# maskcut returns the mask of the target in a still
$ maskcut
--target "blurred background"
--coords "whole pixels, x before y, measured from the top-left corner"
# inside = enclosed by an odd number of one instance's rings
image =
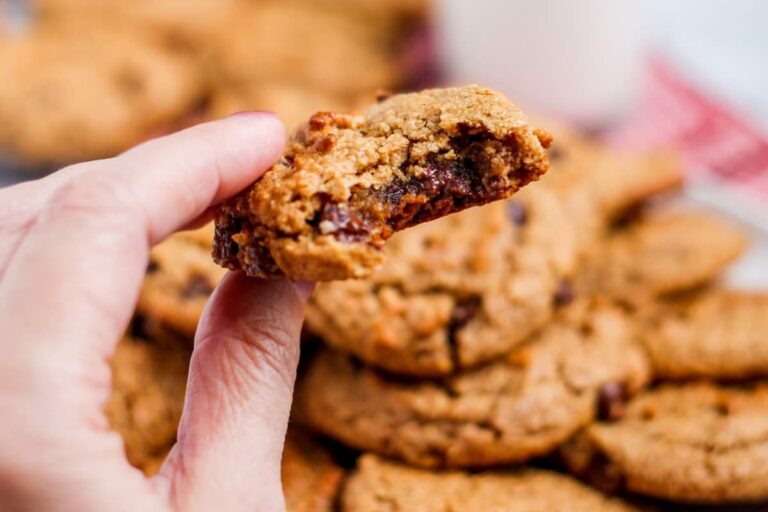
[[[560,0],[192,0],[28,0],[2,0],[0,26],[0,186],[36,177],[68,163],[114,155],[145,139],[244,109],[276,110],[290,129],[318,110],[352,110],[371,101],[379,90],[398,91],[439,84],[472,82],[498,88],[533,116],[559,123],[567,123],[624,151],[660,146],[674,147],[684,158],[688,177],[686,200],[709,204],[749,227],[757,236],[752,250],[730,273],[731,279],[743,285],[768,283],[768,249],[763,231],[768,223],[768,37],[768,3],[758,0],[676,0],[672,1],[594,0],[586,4]]]

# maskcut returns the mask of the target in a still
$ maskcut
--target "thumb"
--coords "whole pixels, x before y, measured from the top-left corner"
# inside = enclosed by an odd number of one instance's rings
[[[305,302],[312,289],[312,284],[250,279],[242,273],[230,273],[217,288],[201,321],[191,362],[186,402],[179,429],[178,442],[160,473],[159,480],[170,484],[170,497],[178,510],[284,510],[280,481],[280,462],[290,409],[299,351],[299,340]]]

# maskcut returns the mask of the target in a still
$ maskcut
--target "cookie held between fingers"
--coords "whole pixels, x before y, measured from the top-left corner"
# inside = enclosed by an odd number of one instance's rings
[[[551,138],[530,126],[522,113],[500,94],[474,85],[393,96],[367,109],[363,114],[315,114],[304,129],[297,130],[283,157],[248,190],[223,204],[216,219],[215,261],[231,269],[242,269],[253,277],[278,277],[321,281],[368,276],[383,260],[383,243],[396,231],[474,206],[505,198],[548,170],[545,148]]]
[[[343,355],[327,351],[319,355],[298,385],[295,410],[297,417],[311,426],[352,447],[399,459],[420,467],[481,467],[528,460],[550,452],[603,410],[610,412],[620,406],[619,402],[642,387],[649,378],[648,364],[642,349],[633,342],[623,314],[605,307],[592,313],[587,320],[574,325],[556,322],[539,335],[503,359],[480,368],[443,379],[422,381],[395,378],[361,366]],[[605,386],[617,389],[618,393],[606,393]]]
[[[707,378],[735,380],[768,375],[768,293],[735,291],[714,288],[664,300],[652,308],[652,312],[640,321],[641,338],[650,358],[655,376],[664,379]]]
[[[342,512],[424,512],[475,511],[514,512],[549,512],[557,510],[566,510],[570,512],[630,512],[638,510],[616,498],[609,498],[569,477],[554,472],[532,469],[469,473],[455,471],[447,472],[434,472],[393,463],[372,455],[364,455],[359,459],[357,469],[350,478],[342,494]]]
[[[602,488],[614,490],[621,488],[634,492],[674,501],[718,504],[765,500],[768,496],[768,388],[763,384],[741,389],[704,383],[678,386],[665,386],[638,396],[629,403],[622,418],[614,422],[597,423],[587,428],[563,448],[563,456],[570,469]]]

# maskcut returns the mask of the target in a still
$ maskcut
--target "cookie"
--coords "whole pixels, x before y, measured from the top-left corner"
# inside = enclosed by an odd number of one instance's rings
[[[150,339],[124,338],[118,345],[111,362],[112,372],[112,389],[105,411],[111,427],[122,436],[128,461],[133,465],[149,473],[156,471],[170,448],[175,442],[177,429],[183,406],[188,368],[191,351],[187,344],[171,336]]]
[[[635,392],[648,380],[648,365],[644,354],[631,337],[626,320],[617,310],[604,306],[598,308],[584,321],[573,325],[567,321],[553,323],[543,333],[502,359],[480,368],[443,379],[427,380],[399,379],[362,366],[342,354],[326,351],[318,356],[299,383],[295,404],[297,417],[314,428],[352,447],[399,459],[420,467],[481,467],[524,461],[550,452],[597,415],[615,416],[621,399]]]
[[[697,212],[663,212],[650,215],[609,236],[605,246],[598,251],[592,264],[596,279],[595,287],[601,293],[632,302],[693,288],[707,283],[717,278],[746,249],[746,238],[743,232],[728,223],[710,215]]]
[[[283,157],[248,190],[222,205],[217,216],[214,256],[219,264],[258,277],[286,277],[321,281],[368,276],[383,260],[383,243],[396,231],[455,212],[509,196],[548,170],[544,147],[550,138],[529,126],[522,112],[496,92],[473,86],[395,95],[356,115],[320,113],[312,117],[305,129],[297,131]]]
[[[388,260],[367,280],[326,283],[319,285],[307,309],[307,324],[332,346],[350,352],[368,364],[396,373],[419,376],[445,375],[500,356],[543,326],[555,311],[580,295],[583,265],[616,217],[657,191],[677,189],[681,170],[673,159],[654,153],[623,157],[557,126],[556,139],[550,151],[551,169],[535,186],[522,190],[508,206],[490,205],[460,213],[397,234],[387,243]],[[613,194],[596,195],[594,183],[610,169],[616,174]],[[646,181],[629,176],[638,172]]]
[[[365,455],[360,458],[357,469],[350,478],[343,492],[341,511],[346,512],[384,512],[441,511],[548,512],[555,510],[566,510],[570,512],[629,512],[637,509],[615,498],[609,498],[569,477],[551,471],[527,469],[473,473],[455,471],[435,472],[405,466],[390,462],[372,455]]]
[[[305,432],[295,427],[289,427],[284,448],[281,473],[287,512],[334,512],[334,507],[343,478],[343,471],[335,462],[327,450]]]
[[[663,379],[711,378],[716,379],[744,379],[768,374],[768,293],[735,291],[715,288],[688,294],[662,301],[640,321],[640,332],[657,377]]]
[[[68,22],[74,19],[84,20],[90,24],[107,24],[123,26],[130,25],[141,31],[154,31],[177,42],[204,47],[211,36],[229,21],[231,17],[242,10],[242,3],[237,0],[195,0],[191,2],[186,0],[135,0],[128,2],[117,0],[32,0],[31,3],[38,17],[44,20]]]
[[[0,86],[0,147],[22,161],[44,164],[59,164],[112,156],[145,139],[147,135],[177,121],[199,102],[203,93],[203,84],[196,65],[189,58],[148,35],[119,27],[74,22],[65,24],[42,24],[0,47],[0,67],[5,75],[15,77]]]
[[[380,88],[390,89],[396,87],[401,80],[396,62],[383,45],[376,31],[348,16],[305,4],[289,2],[261,2],[238,14],[225,25],[211,41],[212,65],[226,82],[237,85],[256,83],[283,83],[301,85],[313,90],[339,94],[371,93]]]
[[[224,117],[236,112],[252,110],[264,110],[276,112],[290,133],[300,124],[304,122],[314,113],[321,111],[352,111],[358,103],[356,99],[327,93],[299,85],[279,83],[258,83],[238,87],[222,85],[216,87],[212,96],[209,111],[211,117],[216,118]]]
[[[603,488],[623,488],[633,492],[681,502],[718,503],[765,500],[768,496],[768,388],[762,384],[742,389],[699,383],[677,386],[665,386],[638,396],[627,405],[623,417],[615,422],[597,423],[589,427],[563,449],[564,458],[571,470]]]
[[[151,250],[148,268],[137,306],[137,311],[144,316],[189,337],[193,337],[200,317],[210,295],[226,272],[211,260],[211,241],[213,237],[213,225],[209,224],[197,230],[177,233]]]
[[[318,286],[307,308],[307,326],[333,346],[353,354],[369,364],[400,374],[420,376],[446,375],[501,356],[545,325],[558,307],[568,301],[566,276],[574,272],[576,265],[575,235],[557,197],[537,185],[522,191],[511,202],[499,202],[472,209],[412,228],[394,236],[387,245],[388,258],[384,265],[368,279],[324,283]]]

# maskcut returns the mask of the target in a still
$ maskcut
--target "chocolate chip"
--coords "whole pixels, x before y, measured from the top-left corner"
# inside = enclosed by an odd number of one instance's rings
[[[515,225],[522,227],[527,223],[528,219],[528,213],[526,207],[521,203],[517,201],[508,201],[507,206],[507,212],[509,217]]]
[[[328,202],[323,207],[321,211],[317,222],[321,233],[328,234],[333,234],[335,238],[343,242],[357,242],[365,240],[371,234],[371,227],[358,212],[346,208],[342,208],[339,204]]]
[[[208,278],[202,275],[196,274],[191,276],[187,282],[181,293],[184,298],[191,298],[210,295],[213,291],[214,287],[211,283]]]
[[[626,389],[624,383],[613,381],[603,384],[600,388],[598,394],[598,419],[605,421],[611,421],[620,419],[623,415],[625,411],[625,403],[627,396]]]
[[[150,259],[150,261],[149,261],[146,269],[146,273],[152,273],[156,272],[159,268],[158,264],[154,259]]]
[[[573,285],[571,281],[567,279],[565,279],[560,282],[553,298],[553,300],[555,307],[563,307],[571,303],[575,299],[576,293]]]
[[[547,152],[548,159],[552,162],[555,162],[562,159],[565,156],[566,152],[562,145],[554,144]]]
[[[377,92],[376,90],[375,98],[376,102],[382,102],[388,99],[393,96],[393,92],[388,90],[378,90]]]
[[[451,317],[450,324],[450,328],[452,331],[456,331],[462,328],[472,320],[481,306],[481,298],[476,296],[471,296],[459,300],[454,307]]]

